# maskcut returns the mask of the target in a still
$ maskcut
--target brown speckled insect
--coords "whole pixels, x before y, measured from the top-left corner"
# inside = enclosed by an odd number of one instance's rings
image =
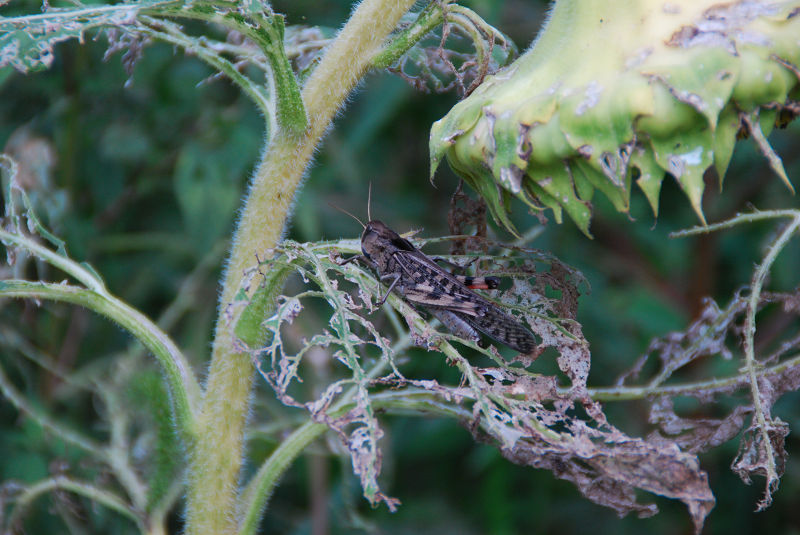
[[[454,275],[440,267],[434,259],[424,254],[409,241],[378,220],[371,220],[365,225],[359,221],[364,228],[361,238],[362,254],[348,258],[342,264],[362,260],[377,272],[380,281],[389,284],[386,293],[379,301],[379,305],[384,303],[390,292],[394,292],[412,304],[423,307],[439,320],[456,335],[477,342],[481,341],[479,332],[522,353],[530,353],[537,345],[534,335],[515,318],[500,307],[473,291],[473,289],[496,289],[500,280],[496,277],[471,277]]]

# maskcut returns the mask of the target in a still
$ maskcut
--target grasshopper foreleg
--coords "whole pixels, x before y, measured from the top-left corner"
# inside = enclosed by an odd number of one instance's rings
[[[380,281],[384,281],[392,279],[392,281],[383,297],[376,303],[378,306],[382,306],[385,302],[391,292],[402,276],[398,273],[388,273],[380,276]],[[376,293],[379,293],[380,287],[379,283]]]

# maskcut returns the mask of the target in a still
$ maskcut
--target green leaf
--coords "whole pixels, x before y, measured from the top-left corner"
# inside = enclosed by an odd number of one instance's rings
[[[721,188],[722,183],[734,150],[737,136],[741,123],[738,110],[730,104],[724,108],[719,117],[713,142],[714,160],[714,165],[718,174]]]
[[[529,175],[532,182],[538,186],[554,201],[563,208],[580,229],[589,237],[589,224],[591,217],[591,210],[585,201],[580,200],[576,195],[571,176],[565,164],[558,164],[547,168],[539,167],[529,169]],[[556,213],[556,218],[560,223],[560,213]]]
[[[234,328],[234,335],[251,348],[263,347],[267,342],[269,331],[265,328],[264,323],[275,308],[276,297],[283,287],[285,280],[292,271],[291,266],[287,264],[276,264],[274,268],[267,271],[262,282],[257,289],[242,312]],[[247,297],[243,294],[242,299]]]
[[[662,84],[676,100],[690,106],[705,117],[712,130],[716,129],[720,113],[727,103],[738,79],[741,66],[739,59],[724,48],[698,47],[692,50],[680,51],[680,61],[676,52],[674,58],[665,58],[663,64],[650,67],[647,72],[651,77],[653,83]]]
[[[103,26],[120,26],[131,23],[142,9],[178,4],[175,0],[141,0],[112,5],[82,6],[78,8],[50,8],[42,14],[13,17],[0,17],[0,68],[10,65],[20,72],[24,73],[46,69],[52,65],[54,58],[54,48],[56,44],[72,39],[83,39],[86,31]]]
[[[631,155],[631,162],[630,172],[635,168],[638,172],[637,185],[644,193],[651,207],[656,218],[659,212],[659,197],[665,174],[664,170],[656,161],[652,152],[641,148],[636,148]]]
[[[705,171],[713,162],[712,143],[712,134],[709,127],[698,130],[684,132],[680,138],[652,138],[651,142],[654,158],[658,165],[675,177],[688,199],[699,219],[705,224],[705,218],[702,208],[702,199],[705,186],[703,175]]]
[[[629,186],[630,182],[629,177],[625,177],[620,184],[614,184],[609,177],[598,170],[586,160],[580,159],[571,160],[571,168],[575,177],[579,176],[586,182],[606,195],[618,211],[623,212],[628,212],[630,192]]]

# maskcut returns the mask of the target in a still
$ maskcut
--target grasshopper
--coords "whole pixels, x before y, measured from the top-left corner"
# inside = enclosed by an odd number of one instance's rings
[[[471,277],[454,275],[438,265],[435,259],[428,256],[418,249],[409,241],[380,221],[370,219],[366,225],[349,213],[364,227],[361,237],[362,254],[345,259],[341,265],[354,261],[362,261],[376,271],[381,282],[388,283],[388,288],[384,296],[377,303],[382,306],[390,293],[394,292],[412,304],[426,309],[456,335],[475,342],[480,342],[480,333],[523,353],[529,353],[537,347],[534,335],[515,318],[494,303],[476,293],[472,289],[496,289],[500,280],[496,277]]]

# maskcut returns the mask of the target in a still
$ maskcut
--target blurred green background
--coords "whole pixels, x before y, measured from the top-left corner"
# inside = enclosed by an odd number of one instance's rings
[[[168,329],[203,374],[209,353],[220,270],[241,199],[264,137],[263,121],[252,104],[224,80],[206,81],[212,73],[202,62],[164,44],[149,46],[129,78],[117,54],[104,62],[106,39],[88,37],[84,46],[72,41],[59,46],[52,69],[29,76],[0,72],[0,142],[7,150],[33,153],[46,219],[74,258],[92,263],[115,294],[155,318],[180,295],[181,312]],[[662,512],[651,519],[619,518],[610,510],[588,503],[573,486],[547,473],[509,464],[493,446],[477,444],[459,423],[426,417],[385,417],[383,490],[404,503],[397,513],[371,509],[362,497],[347,457],[331,455],[322,443],[293,467],[275,493],[263,522],[263,533],[311,534],[312,518],[330,519],[330,533],[435,534],[558,534],[691,533],[691,524],[683,504],[642,494],[642,499],[655,501]],[[581,299],[579,317],[594,354],[590,385],[609,385],[636,360],[653,338],[686,327],[708,294],[724,305],[735,290],[747,284],[773,227],[763,224],[698,238],[671,240],[668,233],[697,223],[691,208],[674,183],[665,180],[659,220],[654,220],[642,194],[635,194],[630,218],[616,213],[603,196],[596,196],[591,242],[570,223],[548,224],[530,246],[550,251],[585,274],[593,289]],[[456,94],[422,94],[390,73],[372,73],[354,93],[323,144],[297,198],[287,237],[303,241],[359,236],[359,225],[330,206],[329,202],[365,217],[368,183],[372,184],[372,214],[400,231],[422,228],[425,236],[447,234],[446,213],[458,179],[443,165],[433,187],[428,180],[428,130],[457,100]],[[129,339],[120,329],[76,307],[0,301],[0,362],[20,391],[65,422],[103,438],[110,417],[94,395],[68,388],[50,373],[21,358],[26,339],[68,371],[114,379],[116,356],[128,349]],[[800,465],[792,455],[771,509],[753,513],[764,484],[744,485],[728,468],[736,453],[736,440],[700,457],[718,501],[703,533],[800,534]],[[0,405],[0,481],[34,481],[53,473],[56,464],[100,481],[104,476],[70,447],[52,438],[4,401]],[[716,222],[752,205],[762,209],[798,206],[748,140],[738,146],[721,194],[711,176],[705,202],[707,220]],[[481,0],[465,3],[525,49],[541,26],[548,2]],[[272,3],[276,11],[287,14],[287,23],[340,27],[353,7],[349,1],[286,0]],[[48,498],[41,500],[25,522],[25,533],[63,532],[63,511],[81,505]],[[72,532],[131,533],[134,526],[102,508],[89,507],[68,526]],[[304,416],[271,400],[269,388],[257,381],[257,399],[251,422],[255,430],[275,421],[289,426]],[[770,136],[796,186],[800,186],[800,126],[798,122]],[[799,284],[800,252],[795,242],[782,256],[770,279],[770,289],[787,290]],[[646,405],[626,403],[606,407],[614,424],[631,433],[646,434]],[[412,351],[407,375],[458,380],[438,355]],[[791,392],[778,403],[775,412],[795,430],[800,428],[799,394]],[[251,471],[275,445],[273,435],[253,433]],[[516,204],[513,221],[522,230],[541,224]],[[29,263],[25,276],[61,280],[62,276]],[[713,366],[692,368],[699,378],[713,376]],[[790,456],[800,445],[794,433],[786,439]],[[171,528],[180,531],[180,508],[174,512]]]

